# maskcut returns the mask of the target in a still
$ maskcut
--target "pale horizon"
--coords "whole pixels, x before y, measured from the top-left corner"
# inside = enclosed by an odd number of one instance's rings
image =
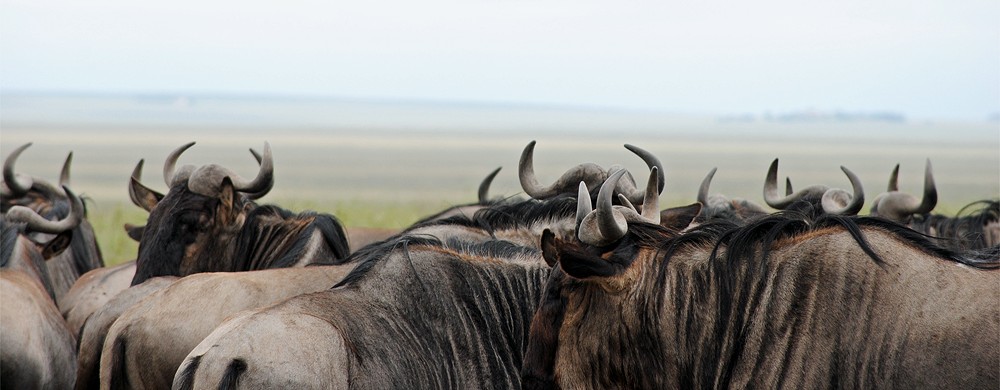
[[[1000,119],[1000,23],[1000,3],[993,1],[935,2],[843,2],[831,7],[781,0],[750,4],[637,2],[625,4],[601,1],[508,2],[435,0],[418,4],[395,1],[335,3],[304,1],[284,3],[218,1],[204,2],[139,3],[117,0],[89,2],[0,0],[0,93],[255,96],[587,108],[714,116],[803,111],[866,113],[898,113],[910,120],[984,121]]]

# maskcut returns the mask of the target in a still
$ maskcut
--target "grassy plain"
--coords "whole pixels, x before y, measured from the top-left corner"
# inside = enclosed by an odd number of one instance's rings
[[[220,164],[248,177],[256,174],[256,165],[247,148],[261,149],[266,140],[274,151],[276,186],[263,200],[296,211],[311,210],[334,213],[346,226],[404,227],[422,217],[455,204],[475,202],[477,187],[484,176],[498,166],[504,167],[491,189],[492,196],[516,196],[522,194],[516,172],[521,149],[535,139],[535,170],[542,182],[551,182],[572,166],[589,161],[605,166],[621,164],[633,172],[646,172],[644,163],[621,146],[628,142],[657,154],[664,164],[667,183],[660,203],[665,207],[694,203],[699,184],[711,168],[718,167],[710,192],[762,202],[761,191],[766,171],[773,158],[780,158],[779,177],[790,177],[796,188],[817,184],[849,189],[850,185],[839,166],[846,166],[862,178],[868,202],[885,189],[890,170],[899,162],[901,191],[921,193],[925,160],[932,161],[940,199],[936,212],[951,214],[972,201],[1000,197],[1000,124],[993,122],[967,123],[903,123],[851,122],[789,123],[771,122],[727,123],[711,119],[622,112],[549,111],[525,108],[475,108],[394,107],[390,109],[357,105],[289,103],[282,105],[253,102],[198,102],[186,108],[143,101],[110,102],[90,99],[84,109],[72,98],[53,105],[7,98],[0,121],[0,160],[25,142],[35,142],[17,161],[16,171],[55,180],[66,153],[73,150],[72,188],[90,197],[90,221],[94,224],[107,264],[134,259],[137,247],[123,232],[123,223],[144,224],[146,213],[128,201],[128,176],[139,159],[145,159],[144,184],[165,193],[161,171],[164,158],[173,148],[190,141],[198,142],[181,157],[179,164]],[[63,119],[54,119],[53,112],[62,112]]]

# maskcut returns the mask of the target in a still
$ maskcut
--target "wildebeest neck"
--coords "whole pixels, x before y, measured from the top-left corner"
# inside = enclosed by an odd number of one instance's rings
[[[341,264],[348,256],[350,251],[342,225],[332,215],[307,212],[296,214],[274,206],[261,206],[249,214],[236,243],[233,265],[235,271],[275,268],[314,264]]]

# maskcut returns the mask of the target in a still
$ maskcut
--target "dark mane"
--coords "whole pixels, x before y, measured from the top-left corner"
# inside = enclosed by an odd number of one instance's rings
[[[14,250],[16,248],[18,239],[24,232],[26,227],[25,223],[7,221],[1,214],[0,217],[0,257],[0,268],[6,268],[10,266]],[[54,302],[56,295],[48,270],[45,260],[39,252],[35,251],[28,251],[25,255],[29,257],[26,261],[31,264],[35,271],[41,279],[37,281],[42,285],[49,296]]]
[[[990,250],[958,252],[938,245],[933,238],[886,219],[870,217],[851,217],[822,215],[816,218],[794,211],[786,211],[754,219],[742,227],[728,221],[712,221],[671,238],[671,233],[658,226],[645,224],[630,225],[628,238],[657,249],[657,258],[663,259],[658,265],[654,289],[666,292],[670,258],[683,250],[693,248],[711,248],[706,273],[691,280],[681,280],[677,282],[687,286],[668,286],[682,290],[690,288],[696,291],[695,298],[699,302],[713,294],[720,297],[713,311],[720,314],[711,323],[711,350],[703,350],[695,367],[721,367],[719,372],[700,370],[690,366],[680,367],[683,373],[680,377],[688,382],[681,382],[679,387],[692,387],[697,383],[713,383],[726,388],[748,336],[746,332],[750,319],[745,316],[747,310],[759,304],[759,295],[776,269],[766,261],[773,246],[780,241],[828,228],[841,229],[851,235],[858,246],[874,262],[880,266],[885,264],[866,239],[865,230],[878,229],[917,249],[943,260],[958,263],[981,269],[1000,269],[1000,252],[995,248]],[[665,299],[673,299],[675,307],[687,307],[684,298],[677,294],[673,297],[659,295],[654,299],[649,299],[638,306],[642,320],[654,329],[658,329]],[[693,344],[681,346],[682,351],[697,348],[697,340],[689,340]],[[691,324],[696,322],[692,317],[680,322]],[[697,329],[686,329],[687,334],[698,334]],[[681,310],[689,316],[693,312]]]
[[[540,256],[540,250],[533,248],[521,246],[508,241],[500,240],[492,240],[481,242],[468,242],[457,239],[448,239],[446,245],[447,248],[456,250],[461,253],[484,257],[489,257],[499,259],[510,259],[528,256]]]
[[[1000,220],[1000,200],[981,200],[969,204],[964,207],[953,217],[935,214],[914,216],[911,226],[914,230],[939,237],[940,244],[949,248],[957,250],[971,249],[975,250],[986,249],[990,246],[984,233],[984,228],[988,223]]]
[[[521,246],[507,241],[497,240],[490,240],[482,242],[469,242],[458,239],[447,239],[443,242],[436,237],[421,235],[410,235],[402,234],[379,243],[373,244],[365,247],[352,254],[345,262],[354,262],[358,264],[346,277],[336,284],[334,288],[354,283],[362,278],[380,261],[389,256],[392,252],[401,247],[404,252],[408,251],[410,246],[429,246],[447,248],[464,254],[501,259],[511,259],[526,256],[539,256],[540,252],[538,249]]]
[[[18,236],[23,229],[24,223],[16,224],[8,222],[1,214],[0,216],[0,268],[4,268],[7,267],[10,261],[17,242]]]
[[[865,238],[862,228],[875,228],[888,233],[924,252],[945,260],[983,269],[1000,268],[1000,259],[989,256],[996,250],[968,251],[959,251],[939,245],[936,239],[892,221],[875,217],[821,215],[815,218],[795,211],[786,211],[767,215],[753,220],[742,226],[730,221],[718,220],[708,222],[674,237],[659,226],[644,224],[630,225],[629,232],[640,245],[659,248],[665,264],[681,248],[712,245],[713,251],[710,261],[715,262],[720,261],[730,265],[744,260],[745,255],[754,256],[759,248],[761,261],[766,259],[772,246],[775,242],[826,228],[839,227],[850,233],[862,250],[876,263],[882,264],[883,260],[871,247]],[[720,252],[724,247],[726,254],[720,258]]]
[[[407,251],[409,245],[440,245],[441,241],[436,238],[428,236],[410,236],[403,234],[391,238],[379,243],[374,243],[360,249],[348,257],[345,263],[357,263],[357,265],[352,271],[333,287],[334,288],[352,284],[363,278],[378,262],[386,257],[390,254],[398,247],[402,247],[404,251]]]
[[[511,203],[499,203],[493,206],[479,210],[472,219],[456,220],[447,220],[453,224],[479,228],[491,233],[500,230],[511,230],[521,228],[531,228],[535,223],[551,220],[574,218],[576,214],[577,202],[575,197],[567,195],[562,195],[554,198],[543,200],[530,199]]]
[[[276,229],[286,229],[285,233],[296,233],[295,229],[299,229],[296,239],[284,250],[274,254],[280,257],[267,259],[266,268],[281,268],[290,266],[297,262],[308,249],[308,245],[314,229],[319,229],[324,239],[325,244],[334,252],[334,258],[326,264],[340,264],[348,255],[350,251],[345,232],[341,223],[334,216],[327,214],[320,214],[310,211],[295,213],[283,208],[272,205],[263,205],[249,211],[238,240],[235,259],[250,259],[255,250],[267,241],[260,239],[267,234],[273,235]],[[283,222],[275,226],[272,221],[265,222],[264,218],[277,217]],[[309,221],[302,227],[300,221]],[[260,228],[265,223],[269,225],[264,229]]]

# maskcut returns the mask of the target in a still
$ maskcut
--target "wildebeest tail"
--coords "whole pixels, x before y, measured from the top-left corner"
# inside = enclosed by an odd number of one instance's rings
[[[121,389],[123,390],[132,388],[126,373],[126,364],[125,360],[126,352],[126,342],[124,338],[120,336],[115,339],[112,350],[112,369],[110,381],[110,389],[116,390]]]
[[[219,384],[218,388],[219,390],[238,389],[241,374],[247,370],[247,363],[241,359],[233,359],[225,371]]]
[[[193,389],[194,377],[197,370],[200,364],[200,360],[202,356],[194,356],[182,371],[177,382],[177,388],[180,390],[189,390]]]

